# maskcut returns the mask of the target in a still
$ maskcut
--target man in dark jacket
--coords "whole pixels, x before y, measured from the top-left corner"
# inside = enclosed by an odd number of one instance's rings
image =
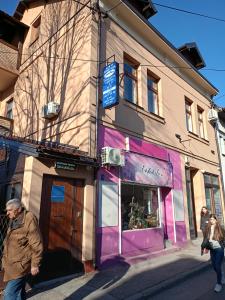
[[[30,272],[34,276],[39,273],[39,268],[42,256],[43,248],[41,236],[36,217],[30,212],[25,210],[22,206],[20,200],[15,198],[10,200],[6,204],[7,215],[10,219],[9,226],[6,237],[4,241],[4,247],[2,265],[4,272],[4,280],[7,284],[4,293],[4,300],[21,300],[26,299],[25,285],[27,276]]]

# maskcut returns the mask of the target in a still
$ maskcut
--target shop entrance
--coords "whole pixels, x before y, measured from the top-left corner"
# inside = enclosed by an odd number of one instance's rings
[[[42,276],[47,278],[59,276],[71,273],[80,272],[82,268],[81,258],[82,252],[82,231],[83,217],[83,195],[84,189],[82,180],[76,180],[52,176],[43,176],[42,196],[40,216],[40,226],[42,233],[45,253],[43,265]]]

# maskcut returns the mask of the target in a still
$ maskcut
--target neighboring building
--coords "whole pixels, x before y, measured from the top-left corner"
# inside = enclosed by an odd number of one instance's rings
[[[96,81],[91,75],[97,76],[97,67],[92,67],[91,56],[96,61],[95,52],[91,52],[93,35],[91,31],[92,15],[89,5],[80,4],[75,1],[38,1],[27,0],[20,1],[13,18],[2,13],[0,20],[2,29],[2,21],[15,27],[7,31],[4,36],[4,41],[0,40],[0,62],[8,63],[13,62],[13,69],[0,70],[1,107],[0,109],[2,134],[0,141],[2,155],[0,171],[1,202],[2,208],[9,198],[16,196],[21,197],[24,205],[35,213],[39,220],[43,236],[46,253],[51,253],[47,264],[49,274],[51,267],[57,272],[61,269],[65,271],[73,271],[82,262],[86,272],[94,269],[95,236],[94,226],[95,206],[95,182],[94,176],[97,165],[96,157],[95,126],[96,94],[95,89]],[[18,38],[12,39],[17,45],[8,40],[9,33],[16,36],[18,32],[24,33],[20,42]],[[6,128],[5,122],[10,122],[10,134],[5,134]],[[21,60],[16,64],[17,56]],[[5,55],[3,50],[10,54]]]
[[[123,0],[117,6],[113,0],[92,1],[45,1],[25,0],[20,2],[13,17],[5,16],[17,29],[21,28],[23,34],[19,49],[14,51],[19,53],[19,63],[9,79],[6,70],[2,77],[7,84],[1,87],[0,126],[1,166],[0,193],[1,203],[14,196],[21,197],[25,205],[38,216],[43,235],[45,248],[57,269],[61,262],[69,271],[73,271],[77,261],[83,263],[86,271],[92,270],[96,263],[98,267],[120,256],[134,256],[145,253],[150,254],[175,244],[182,244],[198,235],[201,205],[209,204],[212,211],[216,209],[222,221],[224,209],[220,189],[221,182],[214,128],[207,120],[212,98],[218,91],[198,71],[204,64],[196,45],[190,42],[177,50],[145,19],[156,13],[154,7],[142,1]],[[102,98],[100,87],[103,67],[113,61],[119,62],[119,104],[109,109],[99,108]],[[99,165],[102,150],[105,154],[106,164]],[[0,58],[4,62],[11,61],[1,51]],[[114,160],[114,167],[107,162],[108,158]]]
[[[188,43],[177,50],[154,28],[141,12],[146,11],[144,6],[139,11],[126,0],[113,8],[113,1],[101,0],[100,5],[104,11],[108,11],[107,16],[102,23],[103,39],[102,43],[104,58],[114,57],[119,64],[120,83],[119,92],[119,104],[109,109],[100,109],[101,121],[99,140],[99,152],[103,148],[105,162],[112,161],[103,165],[98,174],[99,182],[99,195],[97,229],[97,262],[99,266],[116,259],[121,255],[125,257],[134,257],[140,254],[148,255],[176,244],[181,245],[189,239],[195,239],[200,231],[200,210],[203,205],[207,205],[212,212],[216,212],[222,222],[224,209],[218,156],[214,128],[208,120],[208,112],[211,107],[212,98],[217,94],[218,90],[197,71],[205,65],[195,43]]]
[[[223,195],[225,195],[225,109],[223,108],[217,108],[219,107],[216,108],[211,110],[210,113],[210,117],[211,121],[214,126],[216,133],[218,144],[220,160],[220,165],[222,177],[223,187]]]

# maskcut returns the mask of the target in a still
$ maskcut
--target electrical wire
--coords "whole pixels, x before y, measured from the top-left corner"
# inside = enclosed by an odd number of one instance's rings
[[[57,55],[55,56],[51,56],[40,54],[34,54],[36,53],[31,54],[21,53],[22,56],[29,56],[26,61],[30,59],[35,56],[40,57],[52,59],[67,60],[75,61],[88,62],[101,63],[101,64],[107,61],[108,60],[101,61],[89,59],[74,58],[65,57],[61,57]],[[177,69],[195,69],[191,67],[179,66],[161,65],[144,64],[140,64],[137,66],[148,67],[162,68]],[[207,68],[205,68],[200,71],[210,71],[221,72],[225,72],[225,69]],[[18,53],[17,52],[3,51],[0,50],[0,53],[13,55],[18,55]],[[121,62],[118,62],[118,64],[122,65],[125,63]]]
[[[174,7],[169,6],[158,3],[153,2],[154,5],[158,5],[158,6],[173,10],[174,10],[185,13],[194,15],[210,19],[222,22],[225,22],[225,19],[222,19],[206,15],[200,13],[192,12],[194,11],[189,11],[181,9]]]

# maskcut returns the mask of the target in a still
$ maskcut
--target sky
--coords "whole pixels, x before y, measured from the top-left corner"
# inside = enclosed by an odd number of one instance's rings
[[[218,95],[214,99],[215,103],[220,106],[225,107],[225,12],[225,0],[156,0],[153,1],[158,13],[149,19],[150,23],[176,47],[180,47],[186,43],[195,42],[207,66],[200,71],[219,91]],[[0,0],[0,9],[12,15],[15,10],[18,0]],[[173,9],[169,9],[161,6],[159,4],[179,9],[188,11],[223,20],[221,21],[182,12]],[[213,70],[206,70],[208,69],[215,69]]]

